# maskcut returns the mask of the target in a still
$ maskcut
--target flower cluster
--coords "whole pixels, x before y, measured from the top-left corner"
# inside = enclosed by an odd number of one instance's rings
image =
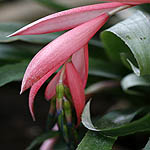
[[[21,93],[27,89],[31,87],[29,98],[29,103],[30,111],[34,119],[34,113],[33,109],[34,99],[38,91],[44,82],[55,72],[62,66],[62,67],[48,85],[45,91],[45,99],[49,100],[54,98],[57,112],[57,115],[62,114],[62,111],[66,112],[70,113],[66,114],[66,119],[67,123],[71,123],[70,105],[73,104],[76,111],[77,121],[77,127],[80,122],[80,117],[85,105],[85,99],[84,88],[85,88],[88,76],[88,42],[94,35],[106,22],[110,16],[119,11],[133,6],[138,4],[145,3],[149,3],[150,0],[104,0],[107,1],[112,1],[112,3],[105,3],[85,6],[72,9],[53,14],[38,20],[28,25],[17,31],[9,36],[26,35],[44,34],[48,33],[61,31],[65,30],[69,30],[54,40],[37,53],[30,63],[27,68],[22,82]],[[65,108],[69,108],[68,111],[65,111]],[[67,96],[70,93],[71,97]]]

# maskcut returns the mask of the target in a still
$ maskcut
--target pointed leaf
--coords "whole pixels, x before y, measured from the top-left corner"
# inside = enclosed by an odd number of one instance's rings
[[[89,100],[89,101],[84,108],[84,110],[82,114],[82,124],[87,128],[90,130],[95,131],[101,131],[98,129],[96,129],[92,123],[90,113],[90,106],[91,100]]]
[[[108,19],[108,15],[106,14],[104,14],[99,17],[81,25],[65,33],[53,41],[45,47],[38,53],[36,55],[32,60],[29,65],[25,73],[24,78],[22,84],[22,90],[26,90],[27,89],[40,79],[43,76],[52,69],[58,64],[67,59],[74,53],[77,51],[87,43],[92,37],[104,24],[107,20]]]
[[[107,3],[103,4],[98,4],[80,7],[64,11],[60,12],[47,16],[32,23],[22,28],[9,36],[24,35],[43,34],[54,32],[56,32],[71,29],[86,22],[95,18],[116,8],[123,5],[124,4],[118,3]]]
[[[67,63],[66,66],[66,74],[68,82],[68,85],[72,96],[72,100],[76,111],[77,117],[77,126],[79,125],[81,118],[81,114],[83,110],[85,103],[85,98],[83,84],[79,74],[78,73],[72,63]]]

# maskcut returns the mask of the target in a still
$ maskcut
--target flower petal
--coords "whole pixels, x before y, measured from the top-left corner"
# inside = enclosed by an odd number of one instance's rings
[[[36,55],[32,60],[28,66],[25,73],[22,83],[22,90],[25,90],[29,88],[30,87],[41,78],[46,74],[58,64],[68,59],[72,54],[81,49],[84,45],[88,43],[88,42],[92,37],[104,24],[108,19],[109,18],[108,14],[104,14],[100,16],[81,25],[67,32],[60,36],[56,39],[50,43],[39,52]]]
[[[109,3],[105,4],[98,4],[80,7],[64,11],[53,14],[38,20],[24,27],[12,34],[7,37],[19,35],[28,35],[39,34],[43,34],[47,33],[56,32],[64,30],[71,29],[79,25],[97,17],[106,12],[108,12],[112,10],[117,7],[124,5],[120,3]]]
[[[104,2],[108,1],[109,2],[122,2],[128,4],[137,4],[150,3],[150,0],[99,0]]]
[[[85,88],[88,76],[88,44],[85,45],[87,46],[83,46],[85,47],[81,49],[72,55],[72,62],[74,65],[76,69],[80,75],[81,78],[83,83],[83,87]]]
[[[55,95],[56,91],[56,86],[59,81],[61,71],[61,69],[49,83],[46,88],[45,93],[45,97],[48,101],[49,100]]]
[[[29,106],[30,112],[32,116],[33,120],[35,120],[34,111],[34,99],[37,93],[40,88],[49,77],[60,67],[63,63],[56,66],[56,67],[49,72],[44,76],[37,82],[31,87],[29,95]]]
[[[73,64],[70,62],[71,63],[67,63],[66,66],[66,74],[68,82],[68,85],[72,96],[72,100],[76,111],[77,117],[77,127],[79,124],[81,119],[81,115],[85,105],[85,99],[84,90],[81,78],[80,77],[80,76],[76,70]]]

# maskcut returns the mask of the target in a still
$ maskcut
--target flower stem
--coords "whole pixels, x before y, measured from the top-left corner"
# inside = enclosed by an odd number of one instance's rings
[[[65,63],[64,65],[61,72],[59,80],[59,83],[62,83],[63,82],[63,78],[65,71]]]
[[[70,57],[65,63],[62,69],[60,76],[59,83],[62,83],[63,82],[63,78],[65,71],[65,64],[72,61],[72,57]]]

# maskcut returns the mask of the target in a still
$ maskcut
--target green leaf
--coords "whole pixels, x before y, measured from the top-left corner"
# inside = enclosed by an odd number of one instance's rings
[[[103,124],[100,123],[102,125],[100,125],[101,127],[100,128],[94,127],[94,125],[92,123],[90,113],[90,105],[91,101],[89,101],[86,105],[82,114],[82,122],[84,126],[90,130],[95,131],[102,131],[106,129],[104,128],[110,128],[110,129],[114,126],[116,127],[122,125],[122,124],[130,122],[135,116],[136,115],[142,110],[134,111],[136,110],[128,111],[130,110],[122,111],[114,111],[105,115],[105,116],[100,119],[100,121],[102,120],[104,121]],[[99,122],[98,120],[97,122],[98,122]],[[97,125],[98,123],[96,123]]]
[[[40,44],[46,44],[48,43],[62,34],[63,32],[52,33],[48,34],[38,35],[26,35],[22,36],[8,37],[10,38],[6,37],[11,34],[21,28],[27,24],[19,23],[0,23],[0,43],[4,43],[13,42],[18,40],[31,43]]]
[[[141,11],[145,11],[149,13],[150,13],[150,9],[148,8],[150,8],[150,4],[144,4],[136,6],[137,8],[143,10]]]
[[[132,134],[137,132],[150,131],[150,125],[149,127],[150,119],[150,114],[148,113],[147,113],[142,117],[134,121],[132,121],[137,115],[142,113],[144,111],[148,109],[146,107],[145,110],[141,108],[142,109],[134,109],[120,110],[116,110],[111,112],[96,120],[95,125],[95,127],[92,123],[90,117],[90,102],[88,102],[83,112],[82,117],[82,121],[83,125],[89,129],[94,131],[98,131],[106,135],[113,136],[122,136]]]
[[[50,131],[48,132],[47,132],[38,137],[34,140],[33,141],[27,148],[26,150],[31,150],[35,147],[41,144],[46,140],[50,138],[52,138],[56,136],[58,136],[58,132],[54,131]]]
[[[150,86],[150,76],[140,76],[140,77],[134,74],[130,74],[126,76],[122,79],[121,84],[122,87],[124,91],[130,94],[141,94],[141,93],[134,90],[129,89],[135,87],[139,86],[137,87],[142,86],[146,86],[146,87]]]
[[[29,44],[22,42],[13,42],[15,43],[0,44],[0,61],[16,62],[20,61],[24,59],[30,59],[34,56],[37,51],[39,51],[42,47],[39,45]]]
[[[98,76],[109,78],[116,79],[120,79],[123,74],[124,74],[125,70],[121,69],[123,68],[119,66],[116,68],[115,66],[117,65],[110,62],[107,62],[100,59],[92,58],[90,58],[89,61],[89,75],[93,75]]]
[[[150,138],[144,149],[142,150],[150,150]]]
[[[112,150],[112,147],[114,143],[117,139],[117,137],[108,137],[98,133],[99,132],[88,131],[85,136],[81,142],[78,146],[77,150]]]
[[[144,15],[142,12],[138,11],[138,12],[129,18],[119,23],[105,31],[101,34],[102,40],[104,42],[104,46],[106,47],[107,52],[112,59],[116,61],[118,61],[120,56],[120,53],[130,53],[129,50],[133,53],[129,55],[133,58],[128,59],[128,61],[132,68],[134,72],[138,75],[149,75],[150,73],[150,50],[149,52],[150,46],[150,21],[149,16]]]
[[[87,87],[89,88],[86,88],[85,93],[87,95],[92,95],[101,91],[108,90],[108,89],[112,89],[120,87],[120,83],[121,82],[112,80],[108,80],[106,81],[102,81],[94,83]]]
[[[58,11],[61,11],[69,8],[65,6],[58,3],[53,0],[33,0],[39,2],[40,2],[40,3],[45,5],[46,6],[50,8],[52,8]]]
[[[2,86],[8,83],[13,81],[17,81],[22,79],[26,68],[29,62],[30,61],[25,60],[27,61],[24,61],[19,63],[7,65],[0,67],[0,86]]]

